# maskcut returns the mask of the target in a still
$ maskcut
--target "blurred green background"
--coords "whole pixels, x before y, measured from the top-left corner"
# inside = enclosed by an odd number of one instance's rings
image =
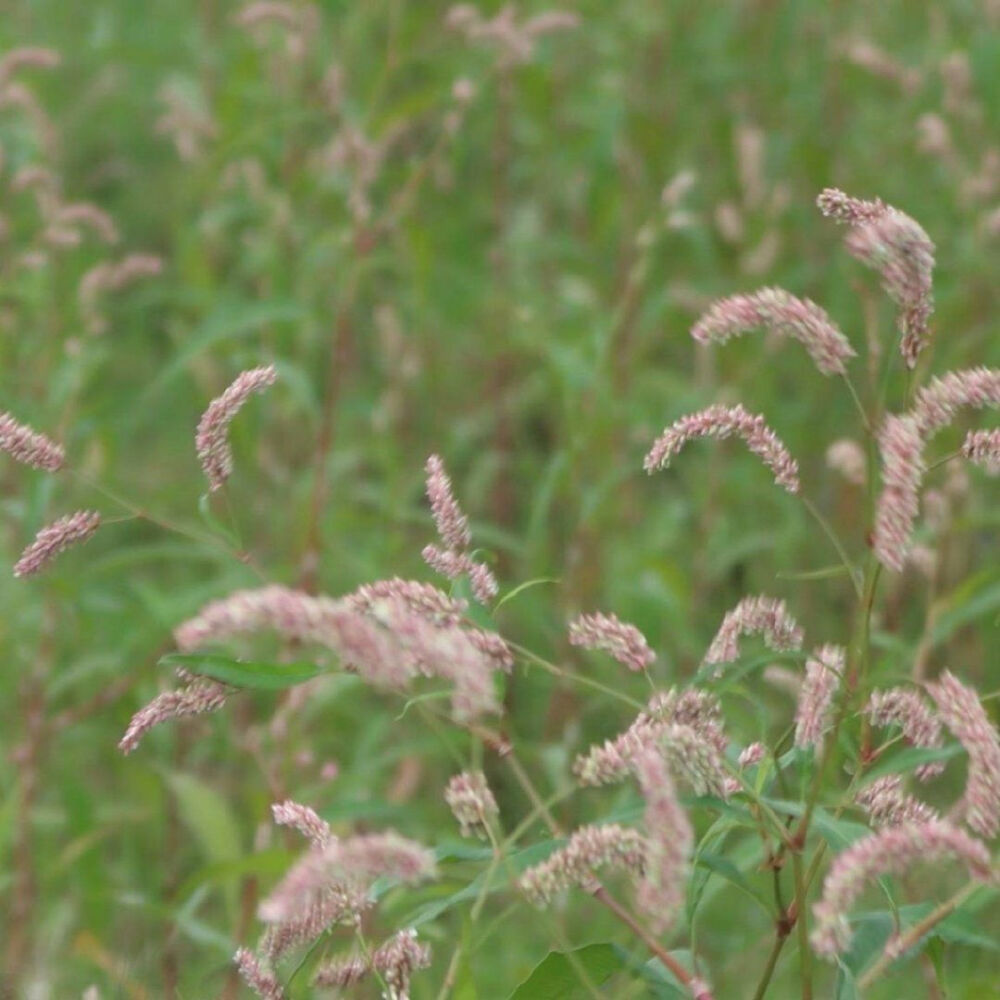
[[[865,343],[892,351],[893,309],[813,206],[824,185],[891,202],[918,219],[938,245],[936,343],[921,363],[935,371],[1000,362],[996,323],[1000,226],[1000,7],[994,2],[703,2],[640,0],[573,4],[579,26],[541,34],[517,54],[447,24],[448,4],[410,0],[289,4],[294,23],[248,30],[235,3],[7,0],[0,23],[0,52],[32,44],[59,50],[60,67],[19,70],[0,97],[0,407],[65,442],[74,470],[54,477],[0,462],[2,558],[10,564],[42,523],[82,506],[128,514],[89,482],[200,536],[217,528],[198,513],[204,487],[191,439],[200,411],[241,369],[274,361],[281,381],[233,425],[237,465],[230,492],[240,541],[269,579],[339,594],[391,574],[431,579],[419,556],[433,530],[423,496],[423,460],[438,451],[507,592],[521,581],[547,579],[500,609],[497,626],[524,645],[643,698],[643,682],[565,646],[566,616],[602,607],[638,624],[659,655],[653,674],[663,685],[690,677],[726,608],[758,590],[787,598],[812,642],[845,641],[851,593],[842,579],[790,580],[779,575],[828,567],[836,555],[802,509],[743,450],[694,445],[677,468],[647,479],[641,458],[665,423],[713,401],[740,402],[765,416],[801,463],[805,493],[833,519],[853,557],[864,551],[865,514],[856,494],[823,466],[826,446],[860,430],[843,383],[818,376],[801,350],[754,336],[709,353],[697,350],[687,331],[713,297],[777,284],[827,307],[862,355],[851,370],[866,385]],[[260,928],[246,921],[240,894],[272,884],[298,848],[270,830],[266,806],[279,794],[306,801],[345,829],[390,826],[433,845],[458,838],[439,791],[470,754],[467,736],[430,730],[422,718],[344,678],[322,684],[306,699],[246,695],[209,720],[159,729],[127,760],[114,747],[131,714],[170,679],[156,660],[171,648],[170,629],[208,599],[256,582],[250,567],[190,537],[133,519],[111,524],[36,580],[0,582],[3,955],[0,994],[17,998],[73,997],[95,983],[104,997],[236,996],[228,958]],[[987,691],[996,686],[996,487],[975,473],[950,536],[929,657]],[[506,725],[548,792],[569,785],[572,755],[628,723],[621,710],[520,667],[508,691]],[[745,996],[771,940],[767,914],[721,881],[699,918],[698,946],[722,998]],[[462,973],[463,997],[506,997],[553,944],[543,927],[499,899],[486,910],[490,935]],[[889,586],[879,636],[883,671],[905,674],[923,633],[929,586],[908,574]],[[951,997],[999,996],[997,954],[954,944],[938,972]],[[121,241],[108,247],[85,228],[79,246],[55,247],[45,232],[52,203],[94,202],[115,219]],[[163,258],[162,274],[98,296],[98,320],[80,299],[80,280],[99,263],[141,251]],[[780,732],[792,712],[788,697],[772,690],[726,705],[730,729],[742,741]],[[467,904],[420,927],[436,951],[435,967],[415,980],[414,998],[435,997]],[[435,887],[388,900],[382,929],[405,925],[417,902],[457,891],[479,868],[458,862]],[[554,918],[576,944],[616,936],[605,917],[582,896]],[[634,800],[624,791],[581,793],[559,808],[568,826]],[[515,823],[526,805],[504,772],[491,773],[503,811]],[[925,969],[911,962],[873,997],[923,989]],[[795,961],[779,966],[773,996],[795,996]],[[544,5],[524,2],[514,13],[520,39]],[[332,447],[317,487],[316,437],[326,430]],[[25,185],[30,166],[52,170],[52,180]],[[633,984],[610,985],[609,996],[644,996]],[[902,406],[902,379],[889,385],[891,406]]]

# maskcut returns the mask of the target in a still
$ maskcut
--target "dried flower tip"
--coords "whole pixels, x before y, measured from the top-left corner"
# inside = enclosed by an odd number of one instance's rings
[[[940,819],[938,812],[925,803],[905,793],[902,788],[902,780],[899,775],[891,774],[877,779],[857,793],[855,800],[865,811],[873,824],[878,827],[897,826],[907,823],[923,823]]]
[[[415,929],[402,930],[372,953],[372,967],[379,972],[387,988],[384,1000],[410,1000],[409,986],[413,972],[429,966],[431,959],[430,946],[419,944]]]
[[[825,457],[827,466],[832,470],[839,473],[849,482],[855,485],[863,486],[867,478],[867,458],[863,449],[856,441],[849,439],[839,439],[831,444],[827,449]]]
[[[648,473],[667,467],[675,454],[679,452],[688,441],[698,437],[728,438],[734,434],[743,439],[750,451],[756,454],[774,474],[776,483],[791,493],[797,493],[799,489],[798,466],[784,445],[766,424],[762,416],[750,414],[741,406],[729,407],[714,405],[706,409],[684,417],[665,429],[645,458],[644,467]]]
[[[313,985],[328,988],[346,989],[363,981],[370,974],[371,966],[362,955],[352,954],[329,961],[317,969],[313,979]]]
[[[918,422],[913,416],[889,415],[878,434],[882,463],[883,489],[878,499],[873,534],[873,546],[876,556],[883,565],[898,572],[903,569],[911,544],[913,526],[919,511],[919,491],[925,468],[923,455],[924,443]]]
[[[437,455],[431,455],[426,462],[426,489],[438,535],[449,550],[465,550],[472,540],[467,519],[453,495],[451,482],[446,472],[441,458]]]
[[[988,474],[995,476],[1000,475],[1000,429],[969,432],[962,445],[962,454],[970,461],[984,468]]]
[[[751,767],[760,763],[766,755],[766,748],[762,742],[754,742],[747,746],[740,754],[738,760],[739,767],[743,769]]]
[[[569,626],[569,641],[572,645],[606,652],[619,662],[634,671],[643,671],[655,660],[655,656],[641,632],[633,625],[623,622],[615,615],[598,613],[579,615]]]
[[[317,848],[324,848],[334,839],[330,826],[313,809],[290,800],[271,805],[274,822],[282,826],[293,826]]]
[[[64,465],[65,457],[63,449],[48,438],[15,420],[9,413],[0,412],[0,449],[16,460],[35,468],[50,471],[57,471]]]
[[[285,1000],[286,995],[280,983],[272,970],[266,966],[251,952],[245,948],[241,948],[236,953],[233,959],[242,978],[248,987],[262,1000]]]
[[[960,811],[969,827],[984,837],[993,838],[1000,832],[1000,736],[988,716],[975,690],[963,684],[949,671],[944,671],[936,682],[928,684],[927,688],[936,703],[943,722],[962,744],[968,755],[967,784],[960,807]]]
[[[481,771],[461,773],[452,777],[444,793],[445,801],[460,824],[462,836],[485,835],[490,819],[498,814],[497,804],[484,775]]]
[[[737,606],[727,613],[703,660],[703,665],[722,665],[734,662],[740,657],[740,637],[751,634],[761,634],[768,648],[774,651],[800,650],[803,640],[803,631],[788,612],[785,602],[763,595],[743,598]]]
[[[852,226],[873,222],[886,213],[887,207],[880,199],[865,200],[852,197],[835,188],[828,188],[823,190],[817,198],[817,205],[824,216]]]
[[[644,817],[646,841],[642,879],[637,892],[637,904],[650,918],[658,935],[663,933],[684,905],[689,861],[694,842],[693,830],[686,814],[679,803],[673,781],[665,761],[656,752],[646,751],[635,760],[635,768],[643,796],[646,802]]]
[[[942,746],[942,734],[940,721],[916,690],[898,687],[889,689],[872,691],[865,710],[871,724],[876,727],[899,726],[906,740],[913,746],[919,748],[937,748]],[[920,780],[926,780],[939,774],[944,770],[944,762],[929,762],[918,767],[915,773]]]
[[[724,343],[730,339],[761,328],[783,336],[791,336],[803,344],[821,373],[827,375],[846,374],[845,361],[856,355],[848,340],[823,309],[808,299],[801,299],[780,288],[765,288],[751,294],[732,296],[715,302],[693,327],[691,333],[695,340],[704,343]]]
[[[646,849],[645,840],[637,830],[613,824],[598,826],[584,826],[575,831],[565,846],[557,850],[543,862],[525,871],[518,884],[531,901],[540,906],[547,904],[558,893],[573,885],[592,890],[595,880],[594,871],[610,865],[641,875]]]
[[[796,717],[795,744],[799,747],[820,747],[830,719],[833,695],[841,682],[845,659],[844,650],[839,646],[827,645],[817,649],[807,661],[805,678],[798,702]]]
[[[851,937],[847,914],[857,897],[875,878],[884,875],[905,873],[918,864],[954,859],[965,864],[973,878],[987,882],[993,878],[990,856],[985,846],[954,825],[942,820],[934,820],[929,822],[890,827],[855,842],[836,857],[825,879],[822,898],[814,907],[815,927],[811,936],[812,945],[817,954],[831,959],[848,949]]]
[[[169,720],[217,711],[226,702],[229,691],[228,687],[211,680],[199,678],[179,689],[162,693],[133,716],[117,747],[126,755],[136,749],[145,733],[153,727]]]
[[[13,570],[15,577],[24,577],[38,572],[53,558],[71,545],[86,541],[95,533],[101,522],[101,515],[92,511],[79,511],[64,517],[41,529],[34,540],[22,553]]]
[[[212,401],[200,419],[196,435],[196,447],[198,458],[207,477],[212,491],[219,489],[230,475],[233,467],[232,453],[228,438],[228,430],[230,423],[252,393],[262,391],[276,382],[277,374],[273,365],[244,371],[237,377],[221,396]]]

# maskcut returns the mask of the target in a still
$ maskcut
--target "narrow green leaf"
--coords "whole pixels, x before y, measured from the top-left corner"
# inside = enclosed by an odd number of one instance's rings
[[[303,662],[279,663],[239,660],[217,654],[188,654],[170,653],[158,660],[161,667],[183,667],[194,673],[212,678],[236,687],[270,691],[281,690],[303,683],[325,672],[324,668],[312,663]]]

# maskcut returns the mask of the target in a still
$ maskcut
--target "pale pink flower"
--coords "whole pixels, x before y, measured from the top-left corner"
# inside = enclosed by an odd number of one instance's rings
[[[839,473],[849,482],[858,486],[863,486],[867,478],[867,457],[864,450],[858,442],[847,438],[834,441],[827,449],[825,456],[827,466],[832,470]]]
[[[994,408],[1000,406],[1000,369],[978,368],[950,372],[935,378],[917,392],[912,412],[922,434],[927,438],[937,431],[950,424],[959,410],[967,407],[975,409]]]
[[[161,693],[132,717],[125,733],[117,745],[125,755],[136,749],[146,731],[163,722],[179,718],[204,714],[218,710],[226,701],[231,689],[208,678],[196,678],[181,688]]]
[[[578,886],[591,891],[596,884],[595,871],[610,866],[638,875],[642,872],[646,849],[645,839],[637,830],[616,824],[582,826],[573,833],[566,845],[556,850],[543,862],[525,871],[519,881],[519,886],[535,905],[546,905],[558,893],[572,886]]]
[[[9,413],[0,412],[0,449],[16,460],[31,467],[48,471],[57,471],[64,465],[65,457],[63,449],[45,436],[34,431],[29,427],[16,421]]]
[[[213,491],[220,489],[233,470],[233,459],[228,437],[228,430],[230,423],[252,393],[262,391],[275,383],[278,374],[272,364],[264,367],[243,371],[220,396],[213,400],[200,419],[196,436],[196,447],[199,460]]]
[[[483,773],[479,771],[463,772],[452,777],[445,790],[444,797],[447,804],[460,825],[463,836],[484,835],[489,823],[498,813],[497,803]]]
[[[852,197],[835,188],[826,188],[817,196],[817,204],[824,216],[849,225],[858,225],[872,222],[886,213],[888,207],[879,199],[865,200]]]
[[[757,765],[763,760],[767,753],[766,748],[762,742],[754,742],[745,747],[738,757],[738,764],[741,769],[751,767]]]
[[[390,831],[384,833],[360,835],[343,839],[332,839],[322,848],[313,848],[289,871],[268,897],[261,902],[258,913],[263,921],[276,925],[295,924],[305,918],[311,921],[316,913],[315,926],[322,925],[317,933],[336,922],[354,923],[370,903],[369,890],[375,879],[382,876],[413,884],[435,874],[434,854],[415,842]]]
[[[312,808],[290,800],[272,805],[272,813],[275,823],[282,826],[292,826],[311,842],[313,847],[324,848],[334,839],[330,826]]]
[[[920,748],[937,748],[942,746],[941,722],[916,690],[898,687],[889,689],[872,691],[865,710],[872,725],[876,727],[899,726],[905,738],[912,746]],[[926,780],[941,773],[945,766],[943,762],[929,762],[918,767],[915,773],[920,780]]]
[[[0,60],[0,88],[15,74],[24,68],[35,68],[48,69],[57,67],[61,61],[61,57],[58,51],[48,48],[27,46],[9,50]]]
[[[285,1000],[286,995],[279,981],[270,967],[262,963],[260,959],[246,948],[239,948],[233,959],[241,976],[248,987],[262,1000]]]
[[[809,747],[819,748],[823,744],[824,735],[830,721],[833,696],[842,680],[845,660],[845,654],[843,648],[833,645],[827,645],[817,648],[807,660],[804,682],[799,697],[796,715],[795,744],[800,748]]]
[[[435,524],[442,541],[448,549],[463,551],[471,544],[471,536],[466,518],[454,496],[450,480],[445,470],[442,459],[437,455],[431,455],[426,462],[426,489]]]
[[[780,288],[765,288],[751,294],[731,296],[715,302],[693,327],[691,333],[694,339],[702,343],[722,343],[758,328],[763,328],[783,336],[791,336],[803,344],[821,373],[827,375],[846,374],[845,361],[856,355],[848,340],[823,309],[808,299],[801,299]]]
[[[868,266],[879,271],[884,290],[901,308],[899,326],[903,336],[900,348],[907,366],[913,368],[928,335],[928,320],[933,307],[932,294],[932,274],[934,266],[934,245],[922,227],[908,215],[878,200],[868,201],[852,198],[835,189],[825,189],[816,200],[823,214],[852,226],[844,243],[850,253]]]
[[[616,660],[633,671],[643,671],[655,660],[655,656],[641,632],[634,626],[622,621],[615,614],[596,613],[584,614],[571,621],[569,627],[569,641],[571,645],[606,652]]]
[[[438,588],[424,582],[405,580],[398,577],[363,585],[346,599],[358,611],[369,611],[376,602],[389,598],[396,598],[406,603],[413,611],[441,624],[459,624],[468,606],[467,602],[459,598],[453,598]]]
[[[923,453],[924,443],[918,422],[913,416],[889,415],[879,431],[879,444],[882,462],[883,488],[877,502],[875,523],[873,533],[873,546],[876,556],[883,565],[898,572],[903,569],[910,546],[913,526],[919,511],[919,491],[925,468]]]
[[[958,809],[964,820],[974,831],[987,838],[994,838],[1000,830],[1000,736],[988,716],[975,690],[963,684],[949,671],[944,671],[936,682],[928,683],[927,688],[936,703],[943,722],[962,744],[968,755],[968,766],[965,793]]]
[[[684,905],[689,862],[694,842],[693,830],[686,814],[679,804],[671,775],[663,758],[653,750],[641,754],[634,763],[641,790],[646,803],[644,817],[646,840],[642,879],[637,891],[637,904],[648,916],[656,933],[662,934]]]
[[[412,973],[430,965],[431,953],[430,946],[419,944],[415,930],[410,929],[399,932],[391,939],[377,949],[372,955],[371,963],[373,968],[379,972],[387,988],[384,1000],[410,1000],[409,986]]]
[[[703,665],[722,665],[734,662],[740,657],[740,640],[743,635],[761,634],[767,647],[774,651],[800,650],[803,640],[802,630],[788,612],[785,602],[764,595],[742,598],[738,605],[727,613],[703,660]]]
[[[454,580],[466,574],[469,578],[473,593],[477,601],[482,604],[487,604],[498,594],[499,586],[495,577],[487,565],[472,559],[467,553],[441,549],[434,545],[426,545],[422,551],[422,558],[432,569],[449,579]]]
[[[52,220],[54,225],[70,227],[80,225],[84,225],[93,231],[103,243],[114,245],[119,239],[119,233],[112,217],[102,209],[92,203],[80,202],[60,206]]]
[[[897,826],[907,823],[922,823],[940,819],[938,812],[925,803],[905,793],[902,787],[902,778],[897,774],[890,774],[877,779],[857,792],[855,800],[865,811],[873,824],[878,827]]]
[[[957,827],[943,820],[889,827],[855,842],[836,857],[824,881],[822,898],[813,908],[816,923],[811,936],[812,945],[817,954],[832,959],[849,948],[851,935],[847,914],[861,892],[879,876],[905,873],[921,863],[933,863],[953,859],[965,864],[973,878],[988,882],[994,877],[989,854],[985,846]]]
[[[573,772],[583,785],[600,785],[623,780],[630,772],[638,755],[651,750],[656,750],[666,755],[672,766],[683,756],[682,752],[671,752],[668,748],[690,743],[701,745],[703,749],[677,769],[679,773],[689,780],[688,770],[697,766],[700,772],[691,783],[721,788],[726,777],[720,760],[728,742],[724,732],[718,699],[709,692],[696,689],[681,691],[674,689],[653,695],[645,711],[640,712],[629,728],[614,739],[593,747],[574,761]]]
[[[161,258],[147,254],[131,254],[116,262],[104,261],[89,269],[80,280],[77,291],[78,300],[88,329],[91,333],[99,334],[107,330],[107,321],[98,308],[98,301],[103,293],[120,290],[142,278],[158,275],[164,266]]]
[[[327,962],[318,968],[313,979],[313,985],[330,988],[345,989],[362,982],[371,972],[371,967],[368,962],[363,956],[356,954],[350,954]]]
[[[15,577],[24,577],[38,572],[53,558],[71,545],[83,543],[95,533],[101,522],[100,514],[93,511],[77,511],[58,520],[40,530],[35,539],[22,553],[13,570]]]
[[[995,476],[1000,475],[1000,428],[969,432],[962,445],[962,453],[968,460],[985,469],[988,474]]]
[[[774,474],[776,483],[794,495],[799,489],[798,466],[784,445],[766,424],[762,416],[748,413],[742,406],[726,407],[718,404],[684,417],[665,429],[645,458],[644,467],[648,473],[667,467],[673,457],[690,440],[701,437],[724,439],[735,435],[743,439],[750,451],[757,455]]]

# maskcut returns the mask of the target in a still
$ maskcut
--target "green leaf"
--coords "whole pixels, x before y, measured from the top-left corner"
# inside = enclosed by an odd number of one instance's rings
[[[183,667],[192,672],[241,688],[275,691],[285,689],[305,682],[325,672],[323,667],[308,662],[278,663],[239,660],[216,654],[188,654],[170,653],[159,659],[159,667]]]
[[[697,865],[703,866],[738,888],[761,906],[765,913],[771,915],[771,907],[766,897],[750,883],[732,861],[722,855],[706,851],[700,851],[697,855],[695,861]]]
[[[571,1000],[581,995],[581,969],[593,985],[601,985],[624,968],[625,962],[611,943],[596,943],[576,949],[571,952],[551,952],[536,966],[527,979],[510,994],[509,1000]]]
[[[909,747],[880,759],[866,774],[866,783],[886,774],[912,771],[922,764],[941,761],[946,761],[964,751],[961,744],[953,743],[945,747],[929,748]]]
[[[212,865],[223,865],[241,857],[242,849],[239,826],[226,800],[210,786],[192,775],[174,772],[167,775],[167,781],[176,798],[180,817],[198,844],[206,860]],[[224,883],[226,901],[231,917],[236,911],[237,876],[231,875]]]

